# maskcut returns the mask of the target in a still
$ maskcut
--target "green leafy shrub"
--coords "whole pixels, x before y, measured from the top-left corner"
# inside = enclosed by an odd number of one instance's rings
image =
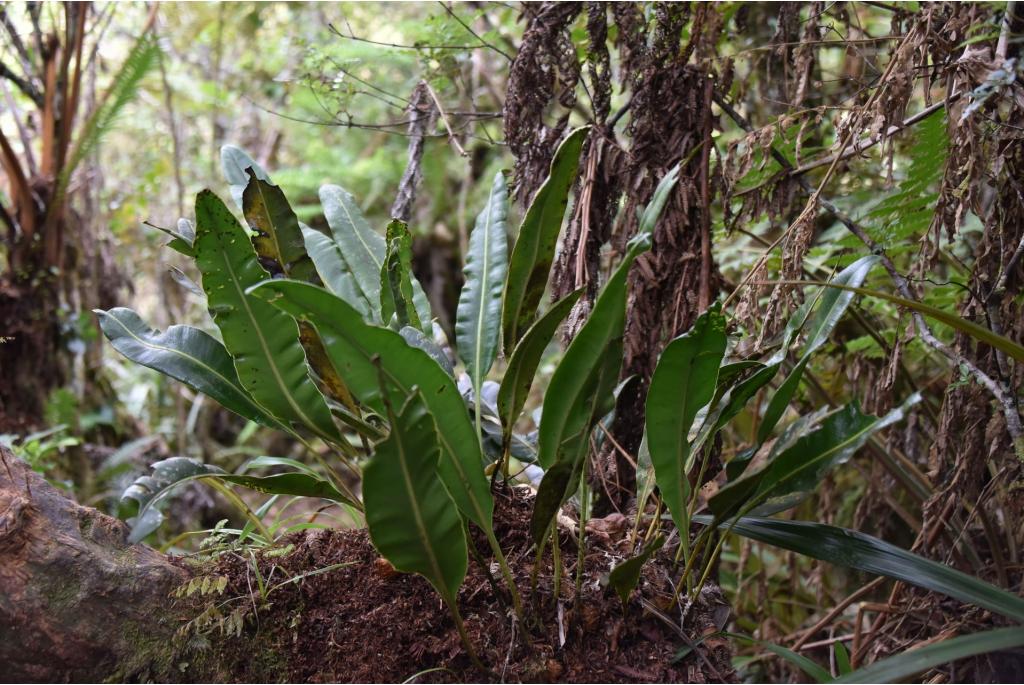
[[[494,503],[485,469],[510,476],[513,455],[542,468],[529,530],[540,556],[560,509],[584,487],[592,434],[612,411],[621,369],[629,268],[651,246],[653,230],[678,180],[675,168],[661,179],[633,237],[544,390],[538,437],[515,432],[542,358],[562,320],[581,295],[578,291],[540,311],[586,129],[578,129],[563,142],[509,249],[507,188],[499,172],[469,240],[455,331],[455,349],[468,377],[462,392],[425,295],[411,268],[411,237],[407,225],[393,220],[382,235],[372,228],[349,193],[337,185],[323,186],[320,195],[328,230],[303,225],[267,173],[236,147],[223,149],[224,172],[248,230],[211,190],[197,195],[195,224],[183,219],[170,234],[170,247],[193,259],[219,338],[187,325],[155,332],[136,312],[123,308],[97,312],[104,335],[127,357],[184,383],[252,422],[286,432],[307,446],[319,439],[353,472],[362,472],[362,498],[324,461],[321,472],[291,459],[257,458],[233,473],[180,456],[162,461],[123,493],[122,514],[133,522],[132,540],[142,540],[162,522],[158,505],[179,483],[202,479],[222,491],[250,521],[240,535],[269,542],[275,534],[227,486],[242,485],[269,494],[327,498],[364,514],[373,544],[397,569],[426,576],[447,604],[470,655],[476,660],[454,601],[467,568],[467,523],[483,531],[504,577],[515,613],[523,619],[524,607],[493,526]],[[685,334],[667,344],[651,380],[644,438],[638,457],[639,520],[655,491],[679,535],[677,596],[686,590],[688,603],[698,595],[722,547],[721,529],[940,591],[1022,620],[1021,599],[977,580],[850,530],[813,528],[766,517],[792,507],[880,430],[903,419],[917,394],[883,417],[866,416],[855,404],[815,412],[784,422],[810,359],[829,338],[878,258],[870,255],[854,261],[795,313],[775,347],[761,359],[731,359],[725,314],[713,304]],[[693,482],[703,482],[717,434],[742,413],[760,390],[771,394],[752,445],[726,464],[727,482],[709,502],[710,515],[699,515]],[[609,582],[625,604],[638,581],[642,565],[666,544],[658,518],[638,541],[639,554],[611,571]],[[487,379],[501,349],[508,359],[499,383]],[[269,466],[284,471],[258,477],[249,471]],[[691,524],[704,526],[691,544]],[[803,340],[792,363],[789,351]]]

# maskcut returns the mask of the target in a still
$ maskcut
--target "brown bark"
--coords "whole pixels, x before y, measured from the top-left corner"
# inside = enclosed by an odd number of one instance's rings
[[[126,541],[128,527],[122,522],[72,501],[0,446],[0,665],[0,680],[32,682],[126,680],[164,672],[171,657],[170,640],[176,628],[169,615],[170,592],[188,578],[188,573],[145,545],[129,545]]]

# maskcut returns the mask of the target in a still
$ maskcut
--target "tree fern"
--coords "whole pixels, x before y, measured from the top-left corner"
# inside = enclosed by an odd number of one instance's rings
[[[117,117],[126,105],[135,98],[142,80],[145,76],[156,64],[161,54],[156,38],[152,33],[146,33],[138,39],[125,59],[99,104],[93,111],[84,124],[64,167],[61,171],[56,190],[54,206],[59,206],[74,171],[84,158],[93,151],[100,140],[112,127]]]
[[[949,141],[946,129],[946,116],[938,111],[920,122],[915,129],[913,142],[908,152],[908,161],[905,177],[898,183],[897,188],[874,207],[866,216],[866,223],[873,238],[891,253],[909,248],[916,243],[913,239],[925,234],[931,227],[938,195],[938,189],[944,173]]]

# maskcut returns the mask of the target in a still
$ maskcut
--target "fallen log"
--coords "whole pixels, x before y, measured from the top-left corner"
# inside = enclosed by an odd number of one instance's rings
[[[0,679],[7,681],[73,681],[134,680],[167,670],[171,658],[170,639],[176,628],[168,613],[171,591],[189,577],[186,570],[147,546],[127,544],[128,527],[121,521],[73,502],[4,448],[0,447],[0,658]]]

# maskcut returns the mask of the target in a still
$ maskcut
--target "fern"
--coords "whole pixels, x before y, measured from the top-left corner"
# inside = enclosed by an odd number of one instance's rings
[[[938,195],[938,189],[944,173],[949,144],[945,114],[938,112],[918,123],[913,142],[908,152],[909,161],[904,178],[893,192],[877,204],[866,216],[866,223],[872,237],[892,254],[912,248],[915,239],[925,234],[931,227]]]
[[[93,111],[84,124],[59,178],[56,190],[56,201],[52,204],[57,207],[63,198],[73,172],[85,157],[91,153],[102,138],[112,127],[117,117],[127,104],[135,98],[142,80],[155,65],[161,54],[156,37],[148,32],[139,38],[122,64],[113,81],[100,103]]]

